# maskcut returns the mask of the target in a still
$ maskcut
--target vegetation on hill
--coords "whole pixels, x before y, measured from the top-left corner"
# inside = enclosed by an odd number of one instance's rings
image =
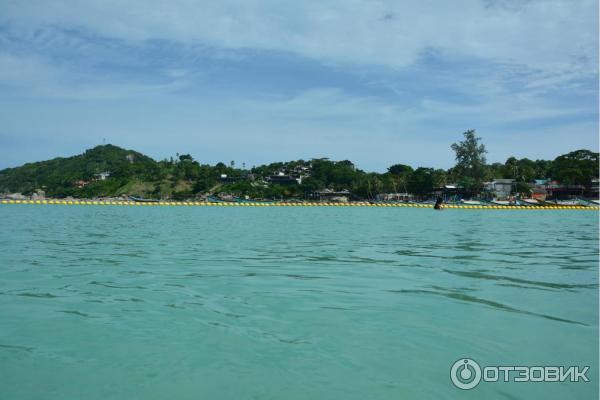
[[[148,180],[157,169],[156,161],[136,151],[128,151],[112,145],[106,145],[93,148],[80,155],[66,158],[56,158],[51,160],[26,164],[20,167],[7,169],[0,171],[0,191],[21,192],[27,194],[43,188],[49,195],[57,196],[80,195],[103,193],[113,193],[133,179]],[[97,175],[104,172],[110,172],[110,179],[102,180],[97,180]],[[78,182],[89,182],[89,185],[78,189]]]
[[[358,168],[349,160],[333,161],[326,158],[273,163],[250,168],[236,168],[234,163],[201,164],[188,154],[178,155],[174,158],[157,161],[138,152],[111,145],[98,146],[80,155],[26,164],[20,167],[0,170],[0,193],[19,192],[28,195],[40,190],[53,197],[99,197],[129,195],[151,198],[164,198],[183,199],[221,193],[252,198],[304,198],[319,190],[349,191],[353,198],[370,199],[381,193],[410,193],[424,196],[430,194],[434,188],[453,183],[460,184],[470,195],[481,191],[484,181],[501,178],[516,179],[518,188],[526,190],[528,182],[538,179],[555,179],[567,184],[589,187],[593,178],[598,178],[599,154],[585,149],[558,156],[554,161],[508,158],[505,163],[486,164],[486,150],[474,131],[466,131],[464,140],[451,146],[456,154],[456,165],[448,170],[421,167],[415,168],[402,164],[391,165],[385,173],[366,172]],[[282,175],[301,179],[300,184],[291,179],[284,185],[270,177]]]

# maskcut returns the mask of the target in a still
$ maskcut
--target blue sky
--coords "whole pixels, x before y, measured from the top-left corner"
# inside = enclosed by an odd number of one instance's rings
[[[466,129],[476,129],[488,148],[488,161],[503,161],[509,156],[552,159],[565,152],[581,148],[598,149],[598,10],[596,0],[498,0],[410,1],[344,0],[295,2],[256,0],[207,2],[182,0],[160,1],[0,1],[0,168],[17,166],[27,162],[80,153],[104,141],[137,150],[158,159],[189,152],[202,163],[229,162],[250,166],[281,160],[318,157],[352,160],[365,170],[382,171],[393,163],[449,168],[455,162],[450,147]]]

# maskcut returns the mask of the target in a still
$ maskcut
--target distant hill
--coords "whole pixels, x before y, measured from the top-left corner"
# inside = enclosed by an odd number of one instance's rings
[[[25,164],[21,167],[4,169],[0,171],[0,192],[18,192],[29,194],[40,189],[45,191],[48,196],[61,196],[110,195],[117,194],[122,186],[128,185],[132,180],[146,181],[151,179],[158,169],[158,164],[155,160],[136,151],[128,150],[110,144],[95,147],[80,155],[66,158],[56,158],[51,160]]]

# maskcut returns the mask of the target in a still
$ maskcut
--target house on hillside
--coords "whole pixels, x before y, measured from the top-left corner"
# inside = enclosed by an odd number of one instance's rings
[[[110,172],[106,171],[95,175],[96,180],[100,180],[103,181],[107,179],[111,175]]]
[[[272,175],[266,178],[269,183],[283,185],[288,185],[301,184],[302,182],[302,178],[303,177],[299,176],[288,175],[283,172],[279,172],[278,174],[274,175]]]
[[[224,183],[232,183],[240,181],[242,179],[241,177],[229,176],[226,174],[221,174],[219,178],[219,182]]]

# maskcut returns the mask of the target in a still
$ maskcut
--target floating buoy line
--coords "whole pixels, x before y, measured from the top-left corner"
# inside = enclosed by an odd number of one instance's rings
[[[26,205],[77,205],[84,206],[88,205],[103,206],[142,206],[146,207],[169,206],[196,206],[229,207],[393,207],[416,208],[432,208],[433,204],[395,203],[379,203],[357,202],[342,203],[322,202],[277,202],[273,203],[257,202],[217,202],[195,201],[170,201],[148,202],[127,201],[113,200],[109,201],[97,200],[61,200],[57,199],[43,200],[21,200],[1,199],[0,204],[7,205],[17,204]],[[600,206],[560,205],[530,206],[517,206],[509,205],[505,206],[497,205],[466,205],[444,204],[442,208],[449,209],[468,209],[505,210],[509,209],[530,210],[587,210],[600,211]]]

